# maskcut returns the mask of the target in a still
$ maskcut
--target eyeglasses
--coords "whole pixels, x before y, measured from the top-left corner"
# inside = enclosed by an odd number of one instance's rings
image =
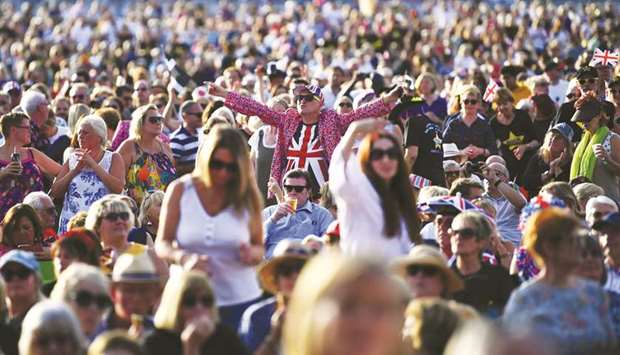
[[[351,108],[353,107],[352,103],[346,102],[342,102],[337,106],[342,107],[346,107]]]
[[[471,228],[464,228],[462,229],[452,229],[450,230],[450,234],[454,235],[459,235],[461,239],[462,238],[465,239],[469,239],[473,238],[477,236],[477,234],[475,230]]]
[[[282,276],[287,277],[292,275],[296,273],[296,274],[300,273],[303,268],[305,264],[305,261],[292,261],[288,262],[283,262],[276,266],[275,273],[278,276]]]
[[[64,346],[72,341],[72,337],[68,334],[60,332],[54,332],[50,334],[40,334],[35,337],[35,342],[39,348],[47,348],[54,344],[58,347]]]
[[[302,186],[288,185],[284,185],[284,189],[287,190],[285,191],[290,193],[290,192],[294,191],[298,193],[304,192],[302,191],[308,187],[306,186]]]
[[[478,100],[474,99],[467,99],[463,100],[463,102],[465,105],[476,105],[478,102]]]
[[[158,124],[162,122],[163,121],[163,117],[159,116],[151,116],[147,119],[150,123],[154,124]]]
[[[570,93],[566,95],[566,98],[570,100],[572,100],[572,99],[577,97],[577,94],[571,93]]]
[[[436,267],[427,265],[408,265],[406,271],[408,276],[417,276],[420,272],[423,276],[430,277],[437,275],[439,270]]]
[[[212,159],[209,164],[209,168],[212,169],[217,170],[221,170],[225,169],[230,173],[235,173],[237,170],[237,166],[234,162],[232,163],[227,163],[216,159]]]
[[[11,269],[5,269],[1,271],[0,272],[0,273],[5,281],[6,282],[10,282],[17,278],[21,280],[24,280],[28,278],[32,273],[32,271],[26,268],[20,267],[21,268]]]
[[[71,299],[81,308],[87,308],[94,304],[101,310],[107,309],[112,304],[108,296],[104,294],[97,294],[89,292],[90,291],[80,290],[71,295]]]
[[[589,79],[584,79],[578,80],[578,81],[580,85],[584,85],[590,83],[588,84],[593,84],[597,82],[597,79],[593,78],[587,78]]]
[[[397,160],[401,153],[400,152],[397,148],[393,147],[385,150],[376,148],[371,150],[370,159],[374,161],[376,160],[380,160],[385,156],[392,160]]]
[[[182,300],[182,306],[185,307],[189,308],[193,308],[199,303],[204,307],[209,308],[213,306],[214,301],[212,296],[205,295],[201,297],[197,297],[194,295],[186,295]]]
[[[295,101],[298,102],[310,102],[316,100],[316,96],[312,94],[308,94],[306,95],[298,95],[295,97]]]
[[[103,217],[103,218],[110,221],[115,221],[120,218],[121,220],[126,221],[129,219],[129,213],[127,212],[111,212],[107,214]]]
[[[6,101],[0,101],[0,106],[4,106],[8,104],[8,102]]]

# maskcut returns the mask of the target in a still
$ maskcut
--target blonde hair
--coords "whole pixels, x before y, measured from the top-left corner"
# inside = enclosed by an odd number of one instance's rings
[[[76,128],[76,135],[82,126],[89,126],[93,131],[101,140],[100,146],[104,149],[106,148],[108,142],[107,133],[107,127],[105,121],[100,117],[94,114],[90,114],[79,119]]]
[[[77,289],[82,282],[90,282],[95,284],[103,291],[107,294],[109,291],[109,280],[104,275],[99,268],[80,262],[73,262],[60,274],[54,287],[50,295],[50,299],[62,302],[69,302],[71,294]]]
[[[201,291],[205,292],[214,299],[214,294],[207,277],[203,272],[197,271],[184,271],[170,278],[166,284],[163,291],[159,308],[157,310],[154,317],[154,325],[159,329],[163,329],[174,332],[178,332],[182,331],[181,309],[183,297],[189,292],[196,292]],[[219,320],[219,315],[214,302],[210,309],[212,319],[217,323]]]
[[[554,135],[561,137],[566,143],[566,150],[571,158],[573,154],[573,146],[571,142],[566,139],[563,135],[556,131],[550,130],[545,134],[542,145],[539,150],[540,157],[542,158],[545,163],[549,164],[551,159],[551,153],[550,151],[551,141]]]
[[[460,102],[462,105],[462,101],[469,95],[475,95],[476,99],[480,100],[481,96],[480,90],[475,86],[473,85],[466,85],[461,88],[459,96],[460,98],[459,104]]]
[[[148,110],[153,110],[158,112],[157,107],[153,104],[147,104],[142,106],[141,106],[134,110],[131,116],[131,120],[129,132],[129,137],[134,138],[139,141],[142,139],[141,132],[142,127],[144,124]]]
[[[430,80],[432,84],[433,90],[432,88],[433,93],[437,88],[438,86],[436,77],[431,73],[427,72],[423,72],[425,73],[422,73],[417,77],[415,81],[414,86],[418,94],[420,94],[420,92],[419,91],[423,80],[426,79]]]
[[[76,126],[81,118],[91,113],[93,111],[88,106],[84,104],[78,103],[79,104],[74,104],[70,106],[67,116],[67,120],[71,136],[75,134],[76,130]]]
[[[323,338],[326,324],[318,320],[317,309],[324,300],[329,298],[332,293],[340,287],[365,275],[376,275],[384,278],[393,284],[393,288],[398,290],[403,309],[408,299],[408,293],[405,287],[386,271],[385,266],[377,260],[349,257],[333,251],[325,251],[309,261],[300,274],[292,295],[283,332],[283,352],[290,355],[315,355],[321,353],[320,349],[324,345],[321,339]]]
[[[148,221],[148,212],[152,206],[158,203],[161,205],[164,197],[164,191],[157,190],[151,193],[147,193],[144,197],[142,203],[140,207],[138,218],[138,224],[141,226],[146,226]]]
[[[109,212],[129,212],[129,219],[128,221],[130,230],[134,224],[134,215],[129,206],[121,199],[116,195],[107,195],[98,200],[90,206],[85,222],[84,227],[98,235],[97,231],[101,225],[101,221],[104,215]]]

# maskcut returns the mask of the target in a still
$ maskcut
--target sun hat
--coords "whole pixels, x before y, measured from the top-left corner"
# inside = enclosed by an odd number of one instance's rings
[[[313,255],[313,251],[307,246],[296,240],[286,239],[279,242],[274,249],[272,256],[272,258],[266,261],[258,267],[257,273],[263,287],[267,291],[273,294],[278,292],[277,286],[276,271],[277,267],[284,262],[292,260],[297,260],[306,261]]]
[[[118,257],[115,263],[112,273],[112,282],[118,282],[145,283],[159,282],[160,278],[156,271],[155,267],[150,255],[146,251],[138,254],[125,253]]]
[[[455,272],[448,267],[448,261],[437,248],[427,245],[418,245],[411,249],[408,255],[398,258],[393,262],[391,267],[394,272],[403,277],[407,277],[407,267],[414,265],[423,265],[436,267],[442,275],[445,283],[446,291],[450,293],[460,290],[464,288],[464,282]]]

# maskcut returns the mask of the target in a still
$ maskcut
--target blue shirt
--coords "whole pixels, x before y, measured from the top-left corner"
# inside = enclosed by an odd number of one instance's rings
[[[278,205],[271,206],[264,209],[262,214],[265,232],[265,258],[270,259],[273,251],[278,242],[285,239],[296,239],[301,240],[308,235],[313,234],[319,236],[323,235],[329,225],[334,219],[330,212],[326,209],[309,201],[303,206],[298,208],[295,214],[290,214],[273,223],[270,218],[278,207]]]
[[[252,305],[245,310],[242,317],[238,334],[250,351],[250,353],[254,353],[264,341],[271,329],[271,319],[276,309],[276,301],[275,296]]]

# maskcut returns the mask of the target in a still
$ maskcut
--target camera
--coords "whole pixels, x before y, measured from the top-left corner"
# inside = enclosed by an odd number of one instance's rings
[[[463,164],[461,168],[465,175],[469,177],[473,174],[481,176],[483,176],[483,171],[485,167],[485,165],[483,161],[475,162],[468,161]]]

